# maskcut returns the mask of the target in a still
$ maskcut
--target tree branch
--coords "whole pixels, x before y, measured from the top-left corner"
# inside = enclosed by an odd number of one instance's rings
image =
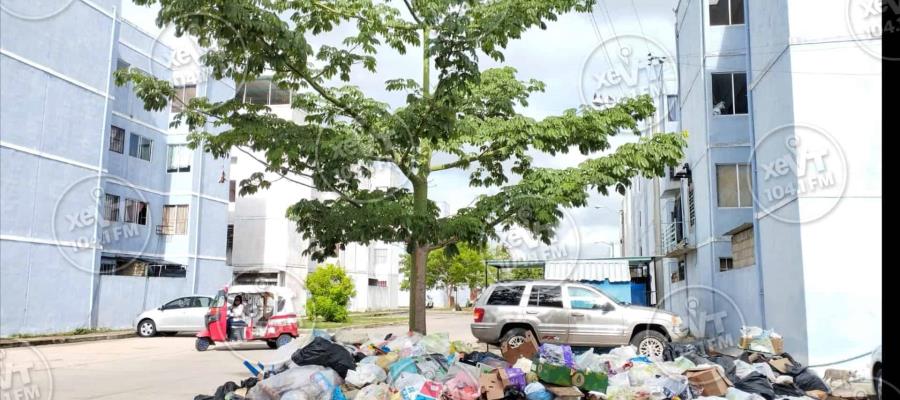
[[[424,25],[423,23],[416,14],[409,0],[404,0],[404,2],[407,8],[411,15],[418,25]]]

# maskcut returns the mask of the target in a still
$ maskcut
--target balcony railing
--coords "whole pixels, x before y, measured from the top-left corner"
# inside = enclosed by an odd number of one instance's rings
[[[672,223],[663,224],[661,242],[663,253],[667,256],[678,256],[686,252],[692,248],[690,241],[684,229],[684,222],[670,222]]]
[[[174,225],[156,225],[156,233],[159,235],[172,235],[176,234],[176,226]]]

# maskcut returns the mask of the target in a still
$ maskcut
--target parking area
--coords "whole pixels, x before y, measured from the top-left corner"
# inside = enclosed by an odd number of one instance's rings
[[[13,385],[3,390],[13,398],[16,393],[41,395],[30,398],[74,399],[190,399],[199,394],[210,394],[226,380],[240,381],[250,375],[242,364],[243,360],[258,361],[266,365],[286,356],[269,349],[264,342],[247,343],[231,347],[219,346],[202,353],[194,350],[194,336],[180,335],[169,337],[138,338],[7,349],[0,351],[3,366],[14,376]],[[469,331],[470,314],[431,312],[428,318],[428,329],[432,332],[448,332],[452,340],[476,341]],[[376,337],[392,333],[404,333],[408,327],[404,324],[362,329]]]

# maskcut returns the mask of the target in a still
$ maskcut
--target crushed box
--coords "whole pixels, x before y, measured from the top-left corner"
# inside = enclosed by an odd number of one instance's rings
[[[709,367],[705,368],[692,368],[685,371],[684,374],[687,377],[690,384],[702,388],[702,396],[717,396],[724,397],[728,389],[733,384],[726,377],[721,374],[718,368],[714,367]]]
[[[508,363],[513,364],[521,357],[532,359],[538,352],[538,344],[530,330],[525,333],[525,341],[517,347],[513,348],[509,346],[508,342],[504,342],[501,346],[501,353],[503,357]]]

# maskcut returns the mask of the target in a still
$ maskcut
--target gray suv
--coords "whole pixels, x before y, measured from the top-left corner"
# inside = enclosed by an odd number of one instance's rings
[[[498,345],[507,341],[511,347],[517,347],[524,342],[526,331],[531,331],[539,342],[560,343],[578,346],[609,347],[632,344],[644,355],[662,357],[666,342],[680,340],[687,333],[681,330],[682,320],[676,315],[664,310],[620,303],[593,286],[573,281],[514,281],[493,284],[479,296],[474,309],[474,323],[470,324],[473,335],[481,342]]]

